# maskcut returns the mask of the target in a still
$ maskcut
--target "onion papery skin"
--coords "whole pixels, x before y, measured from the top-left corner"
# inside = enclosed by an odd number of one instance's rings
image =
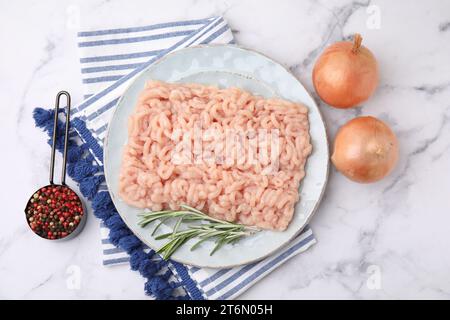
[[[313,84],[316,91],[320,98],[329,105],[338,108],[349,108],[359,106],[371,97],[379,83],[379,77],[378,64],[375,57],[370,50],[363,46],[357,44],[355,39],[355,42],[348,41],[338,42],[328,47],[318,59],[313,70]]]
[[[348,178],[356,182],[363,183],[371,183],[381,180],[392,172],[399,158],[399,150],[398,141],[395,135],[388,125],[376,118],[368,116],[352,119],[340,128],[335,138],[333,155],[331,159],[336,169]]]

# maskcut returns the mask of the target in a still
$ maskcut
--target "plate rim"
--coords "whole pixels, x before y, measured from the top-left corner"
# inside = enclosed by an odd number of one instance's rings
[[[301,234],[312,218],[315,214],[322,200],[327,187],[330,169],[330,151],[327,127],[322,113],[318,105],[313,97],[297,77],[286,67],[281,63],[258,51],[241,45],[233,44],[201,44],[183,48],[169,53],[163,56],[148,66],[130,83],[127,86],[117,102],[116,106],[120,104],[124,98],[125,94],[140,76],[169,57],[185,50],[198,48],[223,47],[227,48],[230,47],[244,51],[247,51],[262,56],[272,62],[284,69],[290,75],[302,86],[306,93],[314,104],[317,110],[325,131],[325,141],[327,161],[324,183],[318,198],[308,217],[306,218],[302,227],[298,229],[295,233],[282,244],[276,248],[256,258],[240,263],[220,266],[187,262],[182,259],[172,257],[167,261],[171,260],[186,265],[201,268],[211,268],[216,269],[236,267],[253,263],[260,261],[274,254],[286,246]],[[108,190],[107,190],[112,200],[117,212],[131,232],[135,236],[143,243],[156,252],[158,249],[151,245],[139,235],[134,232],[126,218],[116,207],[116,203],[115,194],[110,191],[108,180],[110,180],[107,168],[107,162],[108,153],[103,151],[103,161],[105,180]],[[113,112],[108,123],[107,130],[104,140],[104,149],[105,151],[109,142],[110,130],[110,125],[112,120],[115,116],[118,108],[114,108]]]

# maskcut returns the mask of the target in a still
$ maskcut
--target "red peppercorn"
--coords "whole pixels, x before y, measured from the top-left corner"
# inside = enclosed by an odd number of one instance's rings
[[[66,186],[59,186],[44,187],[33,194],[25,210],[27,222],[33,231],[42,237],[49,239],[57,239],[65,237],[75,230],[80,222],[83,215],[83,208],[80,200],[76,194]]]

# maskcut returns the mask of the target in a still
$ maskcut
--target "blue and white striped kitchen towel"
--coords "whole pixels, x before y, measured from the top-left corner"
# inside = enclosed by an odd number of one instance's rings
[[[84,120],[89,133],[77,131],[88,146],[97,145],[89,148],[99,165],[102,165],[103,155],[103,140],[112,111],[121,95],[134,78],[148,66],[169,52],[193,45],[212,43],[225,44],[234,42],[232,32],[223,17],[213,17],[206,19],[174,22],[146,26],[78,32],[78,39],[82,78],[85,94],[85,100],[73,109],[73,116]],[[303,233],[285,248],[276,254],[257,263],[235,268],[222,270],[190,267],[178,269],[176,263],[170,267],[181,281],[193,283],[206,299],[231,299],[240,294],[257,281],[297,254],[306,250],[316,242],[309,226]],[[125,252],[108,242],[108,228],[100,225],[104,265],[115,265],[129,262],[129,257]],[[88,142],[94,138],[97,143],[93,144]]]

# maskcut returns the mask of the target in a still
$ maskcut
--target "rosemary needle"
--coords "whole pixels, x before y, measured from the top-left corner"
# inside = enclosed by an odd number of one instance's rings
[[[151,233],[153,237],[161,225],[166,221],[170,219],[178,219],[172,232],[159,235],[154,238],[158,240],[165,239],[169,239],[169,241],[156,251],[161,254],[164,259],[168,259],[175,251],[192,238],[200,239],[191,247],[191,251],[199,247],[201,243],[211,239],[215,239],[215,245],[210,255],[214,254],[218,250],[226,244],[233,243],[258,231],[258,228],[221,220],[209,216],[201,211],[186,205],[180,205],[181,210],[166,210],[150,212],[146,212],[139,215],[141,219],[139,224],[142,228],[159,219],[160,221]],[[179,230],[182,223],[194,222],[199,221],[203,223],[192,225],[188,225],[187,229]]]

